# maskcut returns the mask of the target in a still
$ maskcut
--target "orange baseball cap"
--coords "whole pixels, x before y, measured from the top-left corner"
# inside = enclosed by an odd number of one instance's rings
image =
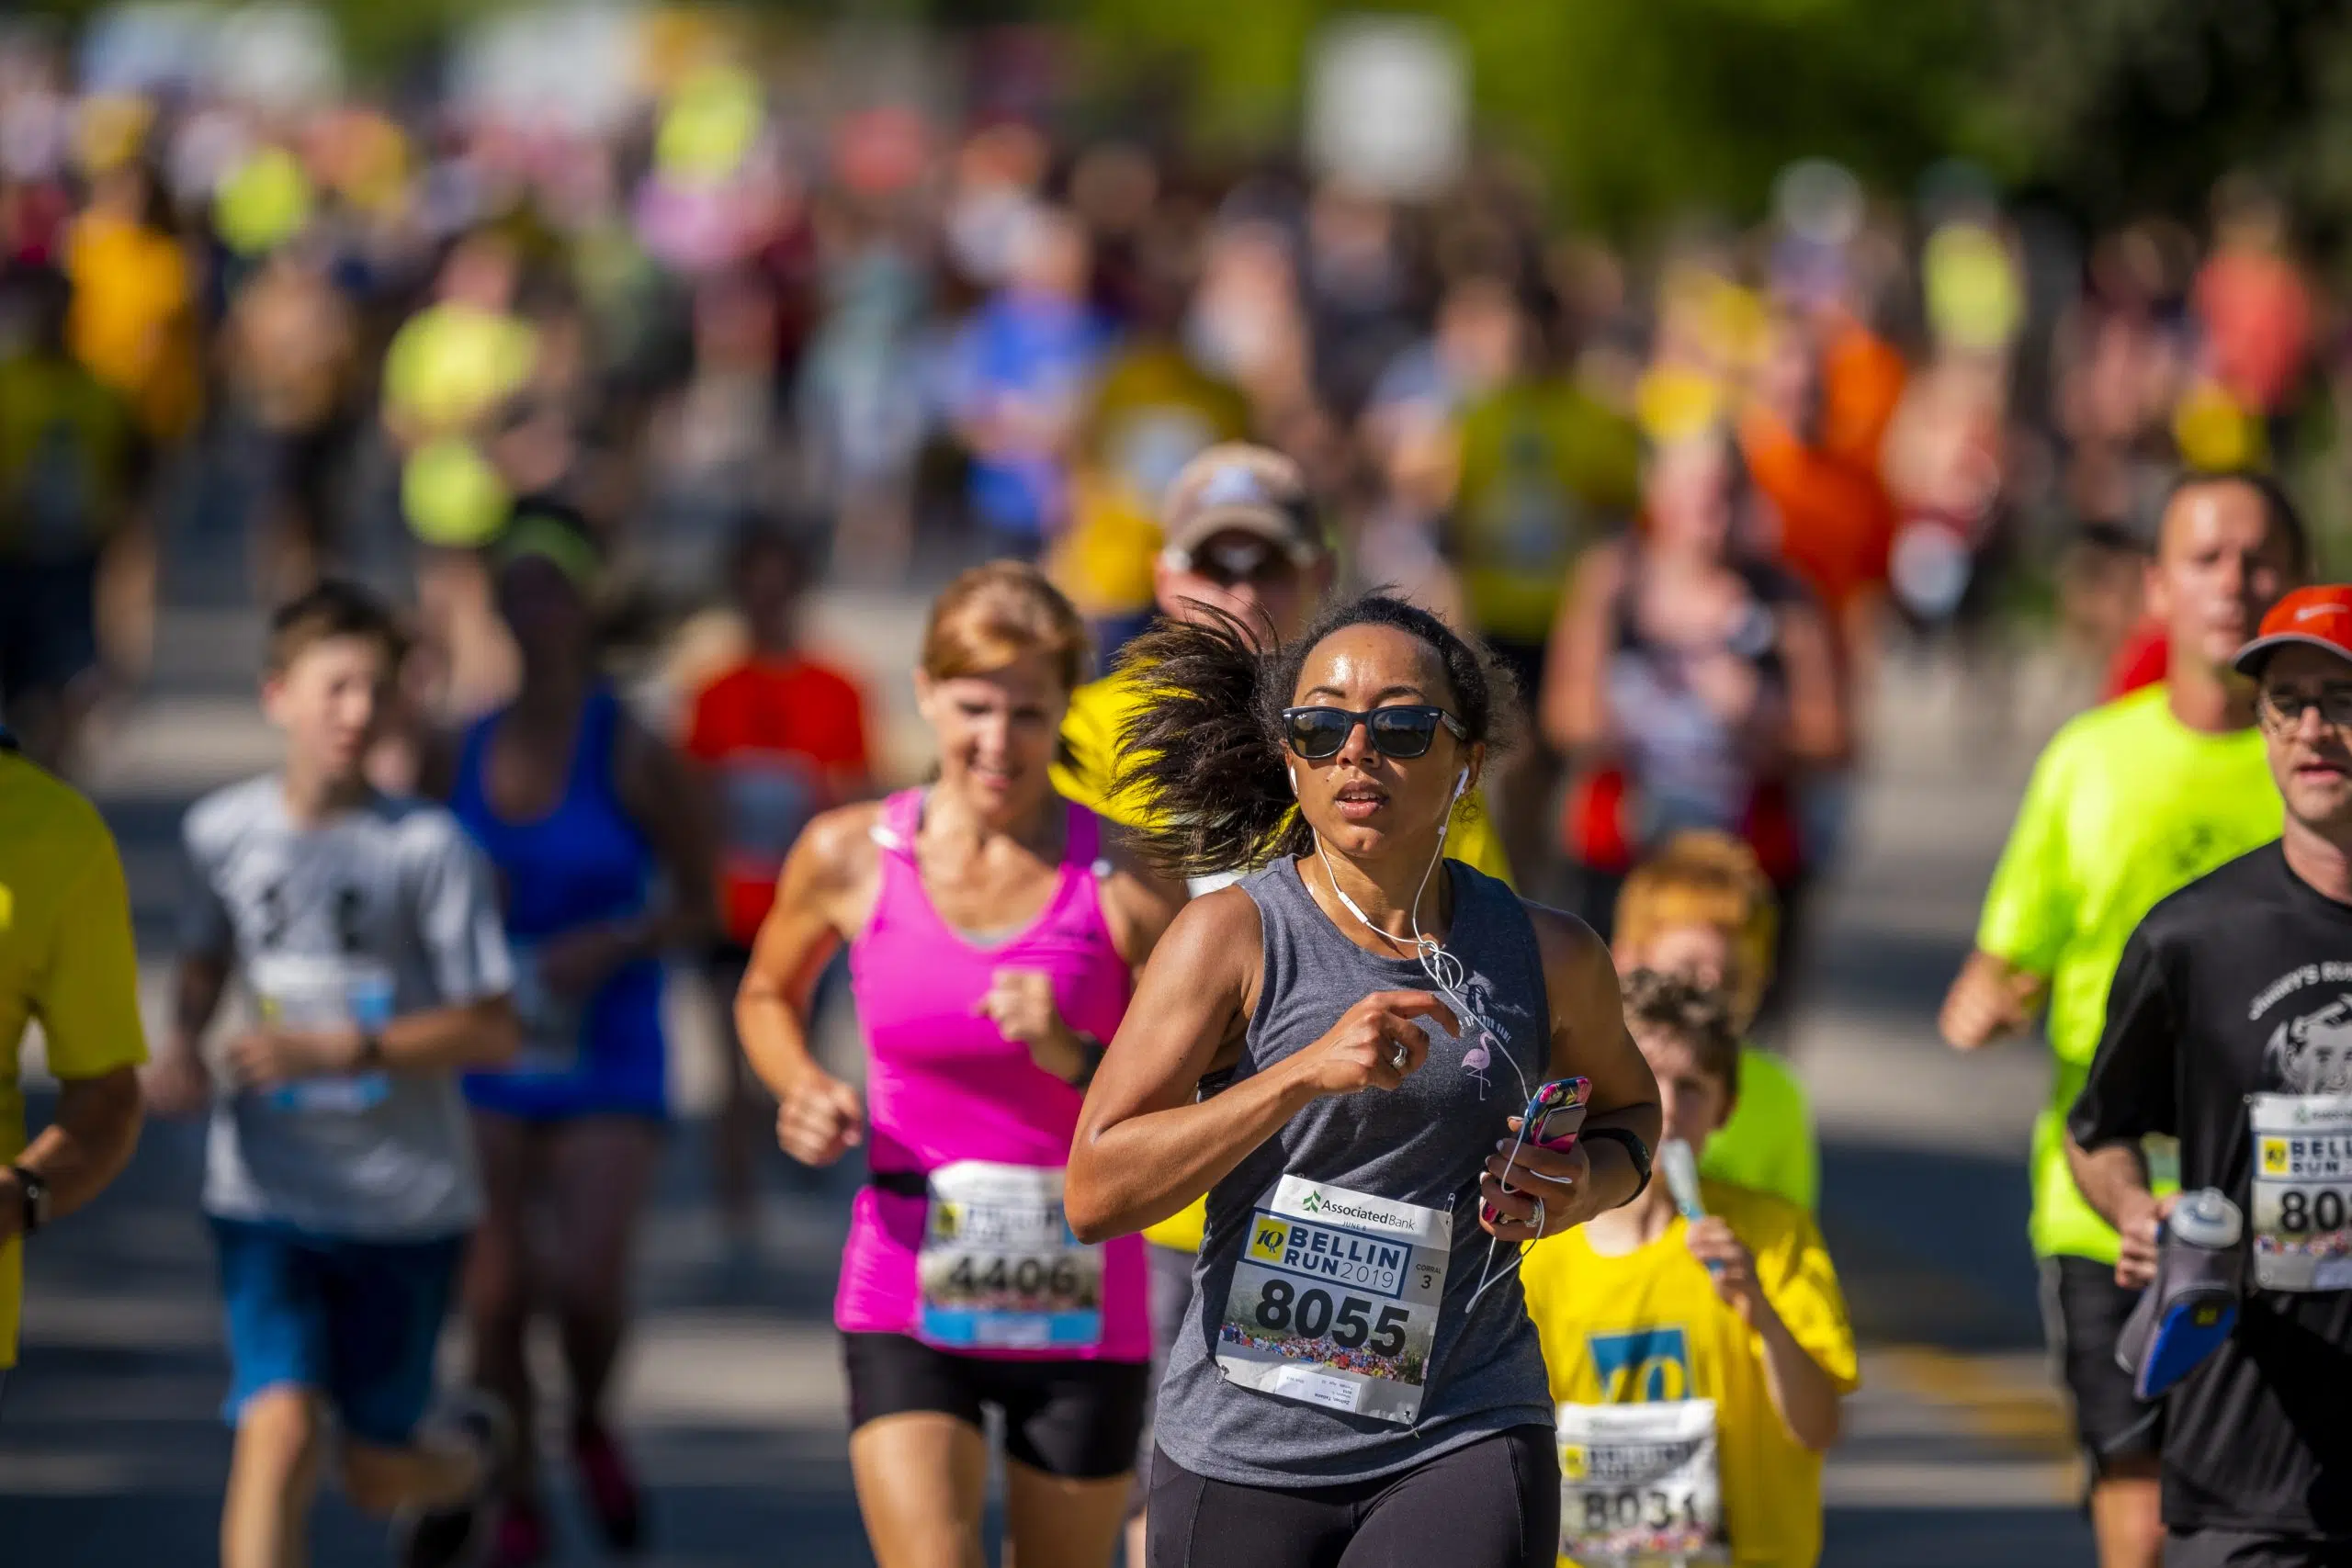
[[[2233,663],[2240,673],[2257,676],[2269,653],[2283,646],[2298,644],[2319,648],[2352,662],[2352,584],[2326,584],[2301,588],[2283,596],[2263,618],[2256,637],[2240,649]]]

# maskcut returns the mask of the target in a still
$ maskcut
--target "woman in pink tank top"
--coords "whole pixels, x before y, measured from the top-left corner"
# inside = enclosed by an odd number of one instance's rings
[[[1144,1412],[1150,1344],[1146,1264],[1139,1237],[1082,1247],[1064,1223],[1060,1186],[1086,1085],[1124,1016],[1135,975],[1182,897],[1105,835],[1094,816],[1054,794],[1048,776],[1068,698],[1082,676],[1090,640],[1077,614],[1035,569],[1000,561],[963,574],[933,606],[916,682],[921,708],[940,741],[935,784],[818,817],[793,850],[736,1002],[738,1026],[752,1065],[779,1098],[778,1140],[796,1159],[826,1166],[863,1144],[871,1175],[855,1200],[834,1311],[849,1374],[853,1473],[880,1568],[958,1560],[979,1546],[986,1408],[1002,1414],[1014,1558],[1025,1562],[1108,1565],[1117,1540]],[[808,1050],[806,980],[844,940],[868,1056],[865,1095],[824,1071]]]

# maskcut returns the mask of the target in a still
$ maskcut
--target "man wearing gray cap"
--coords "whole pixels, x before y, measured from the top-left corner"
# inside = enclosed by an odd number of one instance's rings
[[[1154,566],[1154,597],[1160,614],[1180,620],[1200,620],[1209,609],[1231,615],[1264,640],[1280,641],[1301,636],[1331,581],[1333,564],[1320,515],[1298,464],[1277,451],[1249,444],[1225,443],[1200,452],[1173,479],[1160,508],[1165,544]],[[1063,795],[1112,820],[1133,827],[1149,818],[1153,804],[1116,786],[1121,729],[1148,696],[1148,685],[1135,670],[1123,670],[1081,687],[1072,697],[1062,731],[1069,760],[1055,766],[1054,782]],[[1182,1319],[1204,1225],[1204,1205],[1198,1202],[1143,1233],[1151,1243],[1154,1393],[1170,1341]],[[1446,842],[1449,854],[1508,883],[1511,870],[1478,794],[1475,790],[1458,803]],[[1146,1425],[1132,1499],[1130,1562],[1141,1562],[1144,1498],[1148,1495],[1153,1433]],[[1192,892],[1206,892],[1216,879],[1198,879]]]

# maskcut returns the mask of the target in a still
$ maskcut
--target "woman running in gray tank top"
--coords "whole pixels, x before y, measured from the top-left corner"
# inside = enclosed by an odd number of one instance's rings
[[[1190,903],[1151,959],[1082,1110],[1067,1174],[1066,1214],[1082,1241],[1137,1231],[1207,1194],[1207,1228],[1189,1310],[1163,1382],[1149,1507],[1148,1568],[1361,1568],[1411,1562],[1466,1568],[1540,1568],[1557,1551],[1558,1479],[1544,1371],[1515,1271],[1520,1248],[1636,1195],[1659,1129],[1657,1086],[1623,1026],[1616,976],[1601,942],[1575,919],[1521,902],[1505,885],[1442,856],[1449,807],[1479,778],[1513,694],[1486,659],[1424,610],[1378,594],[1328,612],[1299,641],[1261,655],[1235,626],[1168,626],[1134,644],[1157,690],[1123,739],[1128,776],[1162,807],[1147,850],[1180,875],[1254,865],[1243,883]],[[1537,1083],[1588,1077],[1589,1113],[1578,1145],[1559,1153],[1520,1143],[1516,1117]]]

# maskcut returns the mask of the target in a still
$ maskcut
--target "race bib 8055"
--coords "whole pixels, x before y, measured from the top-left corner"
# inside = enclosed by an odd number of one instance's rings
[[[1284,1175],[1268,1203],[1257,1209],[1226,1303],[1216,1359],[1228,1381],[1270,1393],[1408,1425],[1418,1417],[1450,1256],[1452,1213]]]

